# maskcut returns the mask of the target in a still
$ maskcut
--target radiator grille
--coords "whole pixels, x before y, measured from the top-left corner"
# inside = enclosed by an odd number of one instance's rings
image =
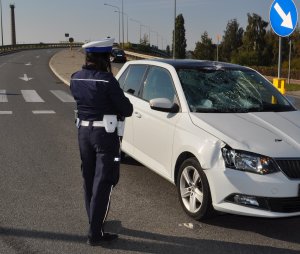
[[[292,179],[300,179],[300,159],[277,159],[276,161],[282,171],[287,176]]]

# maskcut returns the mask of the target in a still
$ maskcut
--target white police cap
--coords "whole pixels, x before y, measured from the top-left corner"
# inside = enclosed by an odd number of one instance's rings
[[[86,52],[92,53],[93,52],[103,53],[107,52],[111,52],[113,44],[115,39],[113,38],[107,38],[100,41],[94,41],[87,43],[82,46],[82,48],[84,48]]]

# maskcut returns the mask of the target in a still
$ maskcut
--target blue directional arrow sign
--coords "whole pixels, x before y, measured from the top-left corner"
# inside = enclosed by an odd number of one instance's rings
[[[272,28],[276,34],[282,37],[284,37],[288,36],[293,33],[297,25],[298,15],[297,9],[293,1],[294,0],[275,0],[272,4],[270,10],[270,21]]]

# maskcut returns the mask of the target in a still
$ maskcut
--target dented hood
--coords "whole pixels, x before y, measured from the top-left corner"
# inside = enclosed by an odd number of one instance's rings
[[[192,122],[197,126],[226,143],[231,147],[235,149],[243,150],[278,158],[289,157],[300,157],[300,111],[292,111],[288,112],[269,112],[247,113],[190,113]]]

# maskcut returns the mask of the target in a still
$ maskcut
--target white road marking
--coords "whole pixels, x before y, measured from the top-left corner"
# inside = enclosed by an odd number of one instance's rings
[[[30,79],[34,79],[29,77],[28,78],[27,74],[26,75],[25,73],[23,77],[19,77],[19,79],[26,81],[26,82],[32,80]]]
[[[0,90],[0,102],[8,102],[6,91],[7,90]]]
[[[39,96],[35,90],[21,90],[21,92],[26,102],[44,102],[44,100]]]
[[[35,114],[55,114],[56,112],[52,110],[33,110],[32,113]]]
[[[0,115],[8,115],[12,114],[12,111],[0,111]]]
[[[75,102],[74,98],[71,95],[64,91],[60,90],[50,90],[51,92],[52,93],[59,99],[63,102]]]
[[[185,227],[189,229],[194,229],[194,224],[192,223],[180,223],[179,226],[181,227]]]

